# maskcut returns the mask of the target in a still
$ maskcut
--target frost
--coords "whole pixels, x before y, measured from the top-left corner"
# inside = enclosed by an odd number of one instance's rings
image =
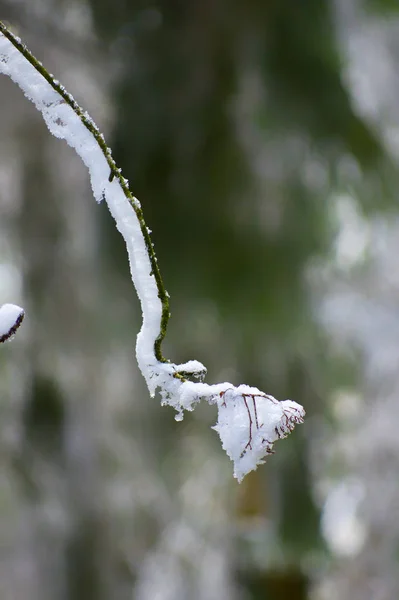
[[[211,385],[202,382],[207,372],[203,364],[193,360],[183,364],[175,364],[157,359],[156,344],[160,336],[163,311],[162,297],[152,266],[144,235],[149,236],[150,231],[139,217],[141,206],[138,200],[129,196],[127,190],[128,183],[112,160],[111,152],[91,117],[80,109],[70,94],[57,83],[46,74],[47,80],[41,73],[37,63],[24,47],[18,47],[18,41],[0,24],[0,72],[10,77],[23,91],[41,113],[51,133],[58,138],[63,139],[75,150],[89,170],[91,185],[95,199],[99,202],[104,199],[126,244],[132,280],[140,300],[143,317],[142,327],[137,337],[136,350],[137,361],[152,396],[159,390],[162,404],[172,406],[177,412],[176,419],[181,421],[185,410],[192,411],[197,403],[203,399],[218,406],[218,421],[214,428],[219,434],[223,447],[234,464],[234,474],[239,481],[273,452],[273,442],[291,433],[296,423],[302,423],[305,413],[301,406],[288,400],[281,402],[255,388],[243,385],[235,387],[230,383]],[[23,311],[17,307],[13,313],[9,308],[4,314],[3,341],[11,335],[23,319]],[[156,256],[151,259],[156,266]]]
[[[10,339],[15,334],[17,330],[20,326],[24,318],[24,310],[20,307],[16,305],[12,304],[5,304],[0,307],[0,342],[2,343]]]

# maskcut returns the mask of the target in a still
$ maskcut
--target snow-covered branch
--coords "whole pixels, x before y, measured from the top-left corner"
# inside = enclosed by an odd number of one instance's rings
[[[0,307],[0,343],[4,343],[5,341],[9,340],[13,337],[17,330],[20,326],[24,318],[24,310],[20,307],[16,305],[12,304],[5,304]]]
[[[163,284],[149,230],[146,225],[140,203],[130,192],[127,181],[115,163],[102,135],[90,116],[82,110],[73,98],[14,35],[0,21],[0,72],[10,77],[23,91],[41,113],[51,133],[67,142],[79,155],[89,171],[92,189],[97,202],[105,200],[127,247],[132,280],[140,300],[143,316],[143,323],[137,338],[136,350],[137,360],[152,397],[158,389],[164,405],[168,404],[177,410],[176,420],[182,420],[184,410],[193,410],[196,403],[203,399],[218,406],[218,420],[215,430],[219,433],[223,447],[234,463],[234,473],[239,481],[260,463],[265,456],[272,453],[275,441],[288,435],[297,423],[302,423],[305,413],[303,407],[289,400],[281,402],[257,389],[244,385],[236,387],[229,383],[210,385],[203,382],[206,372],[204,365],[194,360],[177,365],[166,360],[160,350],[170,316],[168,295]],[[14,327],[11,323],[11,334]]]

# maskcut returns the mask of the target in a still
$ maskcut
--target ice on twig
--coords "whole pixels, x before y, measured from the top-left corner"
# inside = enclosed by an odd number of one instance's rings
[[[168,365],[169,369],[165,369],[158,382],[163,404],[168,404],[177,410],[176,420],[181,421],[185,410],[192,411],[196,403],[204,399],[210,404],[216,404],[218,408],[218,421],[213,428],[219,435],[224,449],[234,464],[234,475],[240,482],[245,475],[264,462],[266,456],[274,453],[273,446],[275,442],[286,437],[292,432],[296,424],[302,424],[306,413],[302,406],[291,400],[279,401],[275,398],[262,392],[257,388],[245,385],[235,386],[227,382],[211,385],[202,382],[182,381],[172,377],[168,379],[167,372],[173,365]]]

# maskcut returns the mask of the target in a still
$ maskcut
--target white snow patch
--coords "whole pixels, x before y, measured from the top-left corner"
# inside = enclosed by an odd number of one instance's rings
[[[10,339],[15,333],[21,324],[24,317],[24,312],[23,308],[14,304],[5,304],[0,307],[0,343],[4,342]]]

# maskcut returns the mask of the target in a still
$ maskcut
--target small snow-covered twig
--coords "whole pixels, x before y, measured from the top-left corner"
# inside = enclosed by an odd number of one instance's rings
[[[128,183],[115,163],[102,135],[91,118],[65,89],[30,52],[23,43],[0,22],[0,73],[7,75],[18,85],[41,113],[51,133],[67,142],[79,155],[89,171],[91,184],[95,198],[99,202],[104,199],[127,246],[132,280],[140,300],[143,316],[142,326],[137,338],[136,349],[137,361],[152,396],[159,390],[163,404],[168,404],[178,411],[177,420],[183,419],[183,410],[193,410],[196,403],[203,399],[218,406],[218,421],[215,429],[219,434],[224,448],[234,463],[235,475],[239,480],[258,465],[267,454],[272,454],[273,442],[289,434],[297,423],[302,423],[305,413],[301,406],[289,400],[280,402],[255,388],[242,385],[235,387],[229,383],[210,385],[203,382],[206,372],[204,365],[194,360],[178,365],[168,361],[162,356],[161,345],[166,333],[169,316],[169,298],[163,283],[149,230],[146,225],[140,203],[130,192]]]
[[[5,304],[0,307],[0,344],[12,338],[21,324],[24,318],[24,310],[20,307],[16,305],[12,304]]]

